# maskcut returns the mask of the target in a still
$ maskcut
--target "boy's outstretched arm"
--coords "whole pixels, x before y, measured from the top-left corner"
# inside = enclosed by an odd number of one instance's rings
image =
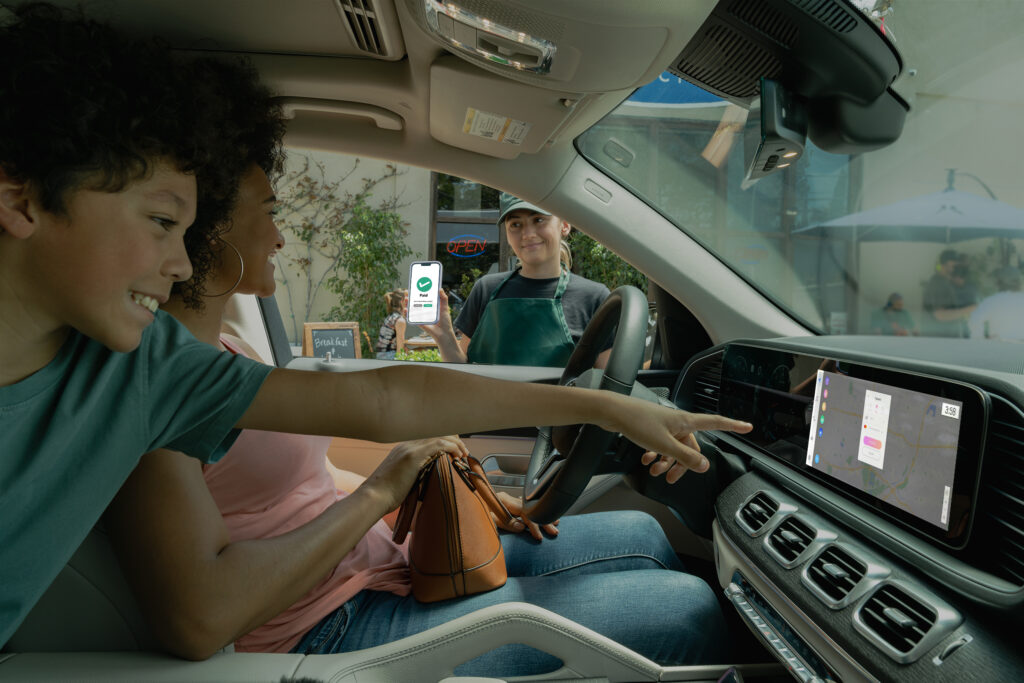
[[[687,469],[705,471],[707,464],[690,435],[697,430],[724,430],[745,433],[751,429],[750,424],[716,415],[694,414],[604,391],[498,380],[462,372],[413,364],[361,372],[329,373],[277,369],[271,372],[247,412],[236,425],[241,428],[348,437],[386,442],[520,426],[592,423],[612,432],[621,432],[639,446],[679,461],[670,468],[663,464],[656,473],[669,472],[669,480],[676,480]]]

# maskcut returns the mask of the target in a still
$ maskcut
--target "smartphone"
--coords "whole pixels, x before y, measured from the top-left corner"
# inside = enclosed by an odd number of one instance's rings
[[[419,261],[411,263],[408,293],[408,321],[413,324],[436,324],[439,319],[439,296],[442,274],[442,264],[438,261]]]

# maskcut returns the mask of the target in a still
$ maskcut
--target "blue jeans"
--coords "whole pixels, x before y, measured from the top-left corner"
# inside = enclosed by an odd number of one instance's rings
[[[413,597],[375,591],[362,591],[307,632],[292,652],[310,654],[341,653],[377,646],[423,631],[484,607],[511,601],[532,603],[577,622],[663,665],[723,662],[728,643],[726,626],[714,592],[703,580],[685,572],[659,524],[645,512],[617,511],[565,517],[560,521],[558,537],[537,542],[527,534],[501,534],[509,578],[505,586],[489,592],[437,603],[419,604]],[[456,675],[501,676],[530,675],[556,670],[561,664],[557,658],[524,645],[506,645],[457,667]]]

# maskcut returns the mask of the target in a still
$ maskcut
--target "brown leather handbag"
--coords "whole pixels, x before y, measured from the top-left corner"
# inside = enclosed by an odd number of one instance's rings
[[[400,509],[393,535],[395,542],[402,543],[411,530],[409,557],[413,595],[418,601],[428,603],[492,590],[505,584],[507,577],[504,555],[495,523],[489,513],[493,512],[504,524],[516,519],[499,500],[487,480],[480,463],[474,457],[458,458],[444,453],[423,468]]]

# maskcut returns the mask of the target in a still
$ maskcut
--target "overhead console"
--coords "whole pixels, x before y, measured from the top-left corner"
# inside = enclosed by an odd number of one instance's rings
[[[628,3],[596,3],[591,0],[565,0],[555,3],[545,0],[403,0],[407,16],[434,43],[481,69],[537,87],[571,91],[580,94],[619,91],[639,87],[653,80],[685,45],[713,8],[715,0],[649,3],[640,14]]]
[[[596,3],[588,0],[426,0],[404,0],[397,4],[410,54],[426,54],[427,47],[437,54],[430,58],[430,131],[432,138],[453,147],[504,160],[538,152],[557,142],[574,138],[629,95],[631,91],[654,80],[687,43],[706,18],[717,0],[654,3],[638,14],[629,3]]]
[[[755,430],[739,438],[774,459],[942,547],[962,548],[968,540],[975,508],[989,406],[987,394],[969,384],[826,357],[733,343],[724,348],[719,393],[719,412],[752,422]]]

